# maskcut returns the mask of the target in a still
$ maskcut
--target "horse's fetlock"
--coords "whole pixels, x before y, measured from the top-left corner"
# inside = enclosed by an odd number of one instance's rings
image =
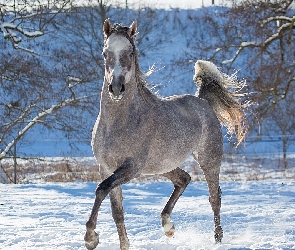
[[[86,242],[92,242],[97,241],[98,243],[98,235],[94,230],[90,230],[88,228],[84,236],[85,243]]]
[[[123,238],[120,237],[120,250],[129,250],[130,245],[129,241],[127,237]]]
[[[215,227],[214,234],[215,241],[216,243],[220,243],[223,237],[223,230],[221,226],[219,225]]]
[[[161,214],[162,221],[170,221],[170,215],[167,213],[163,211]]]
[[[94,230],[95,228],[96,227],[94,222],[90,220],[86,222],[87,233],[89,230],[89,232]]]
[[[219,225],[220,227],[220,215],[219,214],[214,216],[214,221],[215,227],[216,229]]]

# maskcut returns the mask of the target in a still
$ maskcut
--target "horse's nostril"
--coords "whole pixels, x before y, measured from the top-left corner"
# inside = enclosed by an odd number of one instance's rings
[[[120,93],[121,92],[122,94],[125,90],[125,85],[123,84],[122,84]]]
[[[110,83],[109,88],[109,92],[112,93],[113,93],[112,83],[111,85]]]

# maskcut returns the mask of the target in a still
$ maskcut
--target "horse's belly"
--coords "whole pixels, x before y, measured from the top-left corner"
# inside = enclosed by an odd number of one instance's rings
[[[132,159],[139,169],[139,174],[148,175],[161,174],[169,172],[178,167],[185,161],[190,154],[196,150],[197,144],[197,134],[200,133],[198,128],[194,131],[187,131],[185,132],[181,130],[177,131],[171,128],[167,131],[160,133],[159,128],[157,130],[154,128],[147,134],[140,131],[129,133],[126,130],[121,133],[116,133],[117,136],[109,136],[101,130],[98,133],[94,134],[93,145],[93,151],[98,163],[103,171],[108,175],[115,171],[126,159]]]
[[[152,155],[148,155],[148,150],[133,152],[129,151],[127,147],[120,147],[112,148],[103,146],[95,153],[95,157],[98,163],[107,176],[113,172],[127,159],[134,159],[134,163],[140,165],[140,174],[144,175],[148,175],[163,174],[169,172],[178,167],[182,164],[193,151],[192,149],[185,152],[177,153],[173,151],[162,153],[152,153]]]
[[[169,172],[178,167],[180,167],[193,151],[192,149],[186,148],[188,149],[184,152],[176,152],[174,151],[166,152],[166,154],[162,154],[160,158],[159,155],[155,154],[154,156],[150,156],[142,172],[143,175],[158,174],[163,174]]]

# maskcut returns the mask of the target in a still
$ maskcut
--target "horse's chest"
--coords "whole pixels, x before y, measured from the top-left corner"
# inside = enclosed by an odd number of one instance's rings
[[[109,126],[102,125],[98,127],[93,139],[93,150],[96,158],[98,162],[102,165],[113,166],[115,167],[122,163],[125,159],[135,155],[140,149],[142,144],[141,139],[141,130],[140,123],[130,123],[125,127],[120,121]]]

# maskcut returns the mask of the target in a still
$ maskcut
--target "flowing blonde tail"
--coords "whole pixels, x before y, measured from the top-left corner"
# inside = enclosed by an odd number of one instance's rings
[[[195,64],[195,70],[194,81],[198,88],[197,96],[207,100],[215,112],[221,124],[227,127],[228,133],[231,135],[235,134],[237,139],[237,146],[244,140],[248,129],[248,121],[243,109],[250,105],[248,103],[241,104],[240,97],[247,95],[241,91],[245,85],[245,81],[237,81],[236,73],[230,76],[224,73],[220,72],[212,62],[199,60]]]

